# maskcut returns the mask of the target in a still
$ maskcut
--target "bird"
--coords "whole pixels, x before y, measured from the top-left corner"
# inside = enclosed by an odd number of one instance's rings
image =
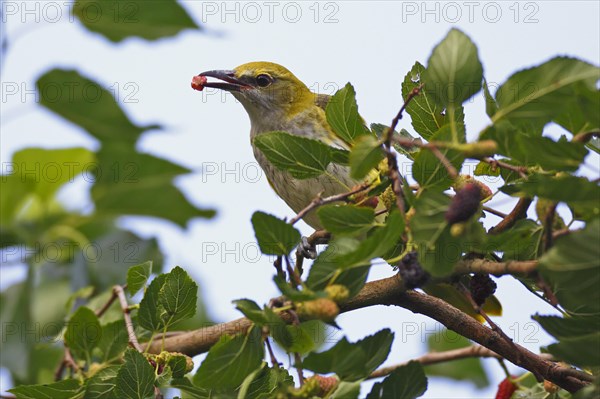
[[[232,94],[244,107],[250,119],[250,137],[255,158],[264,172],[269,183],[276,193],[297,214],[319,196],[325,197],[349,191],[361,183],[350,177],[350,171],[347,166],[331,163],[325,173],[317,177],[305,179],[297,179],[289,173],[274,166],[254,143],[254,139],[262,134],[275,131],[280,131],[320,141],[334,148],[349,150],[350,146],[333,131],[326,118],[325,109],[330,99],[329,95],[314,93],[288,69],[278,64],[270,62],[249,62],[230,70],[213,70],[200,73],[192,78],[192,88],[200,91],[207,87],[224,90]],[[302,218],[312,228],[319,231],[323,227],[314,210]],[[218,81],[208,81],[209,77]]]

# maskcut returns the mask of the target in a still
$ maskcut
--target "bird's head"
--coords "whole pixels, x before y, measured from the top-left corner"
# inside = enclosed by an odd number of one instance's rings
[[[313,104],[315,96],[308,88],[286,68],[278,64],[267,62],[251,62],[239,66],[232,70],[214,70],[201,73],[193,78],[192,87],[197,90],[201,90],[205,87],[217,88],[232,93],[244,106],[251,119],[280,114],[290,116]],[[208,78],[215,78],[219,81],[209,81]]]

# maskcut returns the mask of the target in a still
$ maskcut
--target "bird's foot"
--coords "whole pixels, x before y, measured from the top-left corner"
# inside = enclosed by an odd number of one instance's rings
[[[315,259],[317,256],[317,249],[315,244],[310,242],[307,237],[303,236],[301,239],[301,243],[297,246],[296,255],[298,258],[301,257],[309,259]]]

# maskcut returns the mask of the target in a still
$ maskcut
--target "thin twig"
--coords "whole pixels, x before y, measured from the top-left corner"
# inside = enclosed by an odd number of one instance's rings
[[[544,231],[544,251],[548,251],[552,247],[553,243],[553,230],[554,222],[556,215],[556,210],[558,203],[554,202],[548,207],[547,212],[543,221]]]
[[[548,284],[540,273],[535,273],[534,276],[537,285],[543,293],[545,298],[553,307],[558,308],[559,303],[557,298],[553,291],[551,286]]]
[[[301,387],[304,383],[304,379],[302,363],[302,359],[299,353],[295,351],[294,356],[295,366],[297,371],[300,385]],[[290,310],[287,312],[292,318],[292,324],[296,326],[300,325],[300,320],[297,314],[294,310]]]
[[[271,345],[268,337],[265,337],[265,344],[267,348],[271,361],[273,369],[279,367],[280,363],[279,362],[275,356],[274,352]]]
[[[446,169],[450,178],[453,180],[457,178],[458,176],[458,172],[456,169],[448,159],[439,149],[437,146],[428,146],[429,149],[435,157],[439,159],[442,164]]]
[[[299,276],[291,265],[290,258],[286,255],[284,258],[286,267],[286,269],[289,275],[290,283],[291,283],[293,288],[296,288],[302,284],[301,278]]]
[[[596,129],[591,131],[579,133],[573,137],[572,141],[575,142],[583,143],[587,143],[589,141],[594,137],[599,137],[600,135],[600,129]]]
[[[519,199],[519,200],[511,212],[500,222],[489,231],[490,234],[497,234],[510,228],[515,224],[518,220],[526,218],[528,209],[532,202],[532,198],[525,197]]]
[[[65,369],[67,367],[72,371],[70,372],[76,373],[80,371],[79,367],[76,362],[73,358],[69,348],[65,346],[64,350],[64,354],[63,358],[54,374],[55,381],[59,381],[61,379]]]
[[[280,256],[278,256],[275,260],[273,264],[277,272],[278,277],[285,279],[285,272],[283,271],[282,264],[282,257]]]
[[[414,97],[420,94],[420,92],[424,85],[422,84],[412,90],[404,101],[404,103],[392,121],[390,126],[385,133],[383,147],[386,154],[388,165],[388,173],[389,177],[392,182],[392,189],[395,195],[397,208],[401,214],[403,219],[405,219],[405,201],[402,189],[402,180],[398,165],[397,158],[391,146],[392,142],[393,134],[405,110]]]
[[[481,307],[480,305],[476,303],[471,294],[468,288],[462,283],[457,284],[457,288],[459,289],[471,304],[476,313],[480,315],[488,324],[491,328],[496,333],[511,346],[512,346],[517,356],[517,362],[522,364],[522,354],[521,347],[519,346],[493,321]],[[538,381],[543,381],[543,378],[539,372],[533,370],[532,372]]]
[[[100,317],[107,311],[117,298],[117,294],[113,289],[111,295],[105,304],[99,309],[95,312],[96,316]]]
[[[347,192],[338,194],[323,198],[322,199],[321,194],[317,195],[311,202],[294,217],[287,223],[293,225],[309,213],[309,212],[318,207],[330,203],[337,202],[347,200],[351,196],[358,193],[362,192],[370,187],[370,183],[364,183]]]
[[[518,173],[521,178],[527,179],[527,168],[525,167],[513,165],[493,158],[486,157],[482,159],[482,161],[488,163],[494,168],[500,167],[514,172]]]
[[[440,352],[434,352],[428,353],[418,358],[411,360],[419,363],[422,365],[429,365],[475,357],[478,358],[494,358],[501,359],[501,356],[494,352],[480,345],[475,345],[462,348]],[[392,366],[381,368],[368,375],[367,380],[383,377],[389,374],[398,368],[406,365],[409,362],[404,362]]]
[[[55,381],[59,381],[61,379],[65,369],[68,366],[77,373],[78,368],[77,364],[73,359],[71,354],[69,348],[65,346],[65,353],[54,374]],[[107,311],[117,298],[117,294],[113,290],[110,297],[104,305],[99,309],[95,313],[97,317],[100,317]]]
[[[129,341],[130,345],[138,351],[141,352],[143,351],[137,339],[134,328],[130,313],[129,305],[126,298],[123,287],[124,286],[118,285],[113,286],[113,291],[117,296],[119,300],[121,308],[122,309],[126,327],[128,333]]]
[[[502,218],[506,218],[507,216],[507,214],[496,210],[488,206],[482,206],[483,210],[487,212]]]

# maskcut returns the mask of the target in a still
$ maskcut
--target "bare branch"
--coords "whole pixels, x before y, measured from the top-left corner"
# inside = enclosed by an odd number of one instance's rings
[[[444,325],[449,329],[487,348],[513,363],[542,377],[571,392],[582,389],[592,377],[583,372],[553,363],[523,348],[515,351],[514,346],[505,341],[497,332],[481,324],[477,320],[438,298],[413,291],[405,291],[402,281],[398,274],[391,277],[367,283],[357,295],[344,303],[340,304],[340,311],[345,312],[376,305],[395,305],[428,316]],[[233,321],[181,334],[164,340],[164,350],[180,352],[192,356],[208,351],[219,339],[221,335],[245,333],[253,323],[244,317]],[[281,317],[287,323],[293,323],[294,319],[288,312],[282,312]],[[154,342],[149,349],[150,352],[160,352],[161,344]]]
[[[475,345],[457,349],[440,352],[434,352],[428,353],[418,358],[412,360],[424,365],[429,365],[464,359],[467,358],[494,358],[499,359],[503,358],[491,350],[479,345]],[[367,379],[373,379],[383,377],[389,374],[398,368],[404,366],[410,362],[402,363],[387,367],[382,368],[375,371],[368,376]]]
[[[499,276],[508,274],[515,275],[527,275],[536,271],[538,263],[536,260],[526,261],[519,261],[497,262],[484,259],[473,259],[469,260],[462,260],[457,263],[453,271],[458,274],[477,273],[484,273]]]
[[[308,214],[309,212],[318,207],[330,203],[337,202],[346,200],[353,195],[361,192],[369,188],[371,184],[364,183],[347,192],[330,196],[323,198],[319,195],[315,198],[303,209],[294,217],[288,223],[292,225],[294,224]]]
[[[122,309],[129,340],[130,345],[140,352],[142,352],[142,348],[139,343],[136,336],[130,313],[129,305],[127,302],[123,287],[124,286],[119,285],[113,286],[113,293],[115,293],[119,300],[121,308]]]
[[[497,234],[510,228],[519,220],[527,217],[527,212],[532,202],[532,198],[525,197],[519,199],[513,210],[499,223],[497,225],[490,229],[489,234]]]

